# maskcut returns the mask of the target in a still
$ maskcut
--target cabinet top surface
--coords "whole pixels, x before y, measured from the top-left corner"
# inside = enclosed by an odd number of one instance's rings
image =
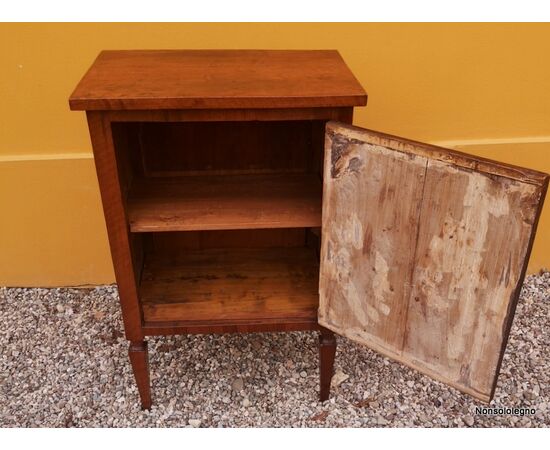
[[[101,52],[69,99],[71,110],[185,109],[270,108],[349,107],[366,105],[367,95],[336,50],[130,50]]]

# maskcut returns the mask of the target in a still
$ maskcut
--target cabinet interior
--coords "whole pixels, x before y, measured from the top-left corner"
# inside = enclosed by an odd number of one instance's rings
[[[319,246],[320,241],[324,131],[325,121],[301,121],[197,122],[114,122],[112,128],[120,181],[130,233],[131,247],[144,323],[199,323],[203,321],[226,323],[251,323],[268,320],[316,322],[318,302]]]

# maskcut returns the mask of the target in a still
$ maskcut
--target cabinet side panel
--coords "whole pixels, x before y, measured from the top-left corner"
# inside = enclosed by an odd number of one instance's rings
[[[129,340],[137,341],[143,338],[141,327],[141,310],[139,304],[129,233],[124,205],[124,200],[119,169],[117,163],[110,121],[99,112],[88,112],[87,115],[89,128],[105,218],[116,279],[118,287],[126,336]]]
[[[431,160],[428,167],[411,298],[409,304],[407,331],[403,354],[406,359],[414,361],[426,371],[432,372],[459,385],[469,388],[480,397],[490,397],[497,374],[500,352],[505,336],[510,307],[521,279],[532,230],[536,217],[541,191],[538,186],[497,176],[490,176]]]
[[[328,132],[325,151],[320,293],[319,324],[347,337],[391,353],[399,352],[403,343],[418,225],[427,160],[423,157],[396,153],[382,147],[349,140],[345,136]],[[385,207],[397,203],[399,208]]]

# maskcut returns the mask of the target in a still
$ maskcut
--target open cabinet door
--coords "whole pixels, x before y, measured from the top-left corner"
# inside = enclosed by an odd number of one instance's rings
[[[325,149],[319,321],[321,325],[484,401],[492,400],[501,363],[548,182],[546,174],[516,167],[331,121],[326,128]]]

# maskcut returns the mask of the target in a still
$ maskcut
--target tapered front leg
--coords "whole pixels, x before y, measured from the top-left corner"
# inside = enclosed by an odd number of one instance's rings
[[[152,403],[151,396],[151,392],[149,372],[148,354],[147,341],[131,341],[129,348],[129,355],[134,375],[140,396],[142,408],[145,409],[149,409]]]
[[[336,349],[336,339],[334,333],[328,329],[322,328],[320,332],[319,341],[320,365],[320,400],[323,401],[328,400],[330,393],[330,388],[333,372]]]

